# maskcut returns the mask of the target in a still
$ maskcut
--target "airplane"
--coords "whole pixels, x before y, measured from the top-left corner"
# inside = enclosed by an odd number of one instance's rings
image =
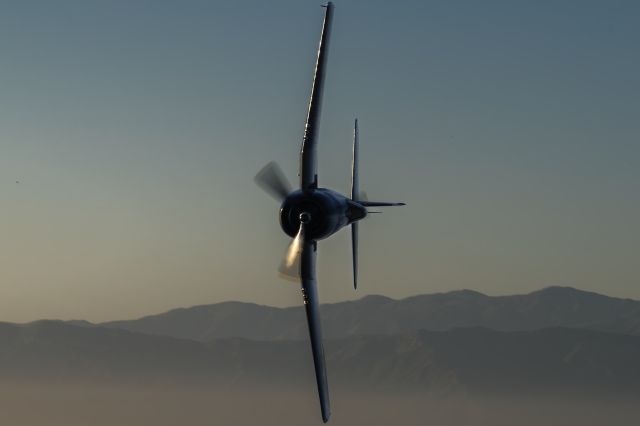
[[[307,118],[300,153],[299,175],[300,179],[300,188],[293,191],[281,168],[274,162],[270,162],[258,172],[254,179],[256,184],[281,203],[279,218],[282,230],[293,239],[279,270],[281,276],[301,282],[303,301],[306,313],[323,423],[329,421],[330,407],[324,350],[322,343],[316,276],[317,241],[327,238],[346,226],[351,226],[352,240],[353,284],[357,289],[358,222],[366,217],[369,212],[366,207],[401,206],[405,203],[368,201],[360,191],[358,173],[358,123],[356,118],[354,126],[351,198],[330,189],[318,187],[317,162],[317,140],[329,40],[334,8],[332,1],[324,6],[325,10]]]

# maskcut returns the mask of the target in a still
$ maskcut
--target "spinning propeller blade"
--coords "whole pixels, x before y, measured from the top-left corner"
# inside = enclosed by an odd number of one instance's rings
[[[254,178],[255,183],[262,189],[278,201],[282,202],[286,197],[286,196],[292,192],[291,186],[283,171],[276,162],[272,161],[266,165],[258,172]]]

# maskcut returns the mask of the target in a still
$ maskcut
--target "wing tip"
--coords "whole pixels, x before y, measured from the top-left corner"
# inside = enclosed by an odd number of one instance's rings
[[[328,406],[323,406],[322,409],[322,417],[323,423],[327,423],[330,420],[331,414],[330,410]]]

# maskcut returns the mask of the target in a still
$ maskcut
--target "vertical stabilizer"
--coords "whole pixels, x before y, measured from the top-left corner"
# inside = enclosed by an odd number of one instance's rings
[[[360,192],[359,187],[358,162],[359,139],[358,130],[358,120],[355,118],[354,126],[353,149],[352,174],[351,191],[351,197],[353,201],[359,201],[359,196]],[[358,265],[358,222],[354,221],[351,225],[352,237],[353,276],[354,289],[357,289]]]

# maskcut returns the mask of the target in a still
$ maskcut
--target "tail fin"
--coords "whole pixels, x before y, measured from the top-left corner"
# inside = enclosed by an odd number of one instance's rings
[[[359,186],[358,163],[359,163],[358,158],[359,143],[358,136],[358,121],[356,117],[354,124],[353,153],[352,171],[351,194],[352,200],[358,202],[360,197]],[[357,289],[358,263],[358,221],[351,222],[352,240],[353,275],[354,289]]]
[[[352,176],[351,183],[351,200],[363,207],[375,207],[398,206],[404,206],[406,203],[396,202],[382,202],[370,201],[364,192],[360,191],[359,182],[359,140],[358,121],[356,118],[354,124],[353,149]],[[353,279],[354,289],[357,289],[358,269],[358,235],[359,225],[358,220],[367,215],[363,215],[355,219],[351,224],[353,274]],[[378,211],[367,211],[367,213],[382,213]]]

